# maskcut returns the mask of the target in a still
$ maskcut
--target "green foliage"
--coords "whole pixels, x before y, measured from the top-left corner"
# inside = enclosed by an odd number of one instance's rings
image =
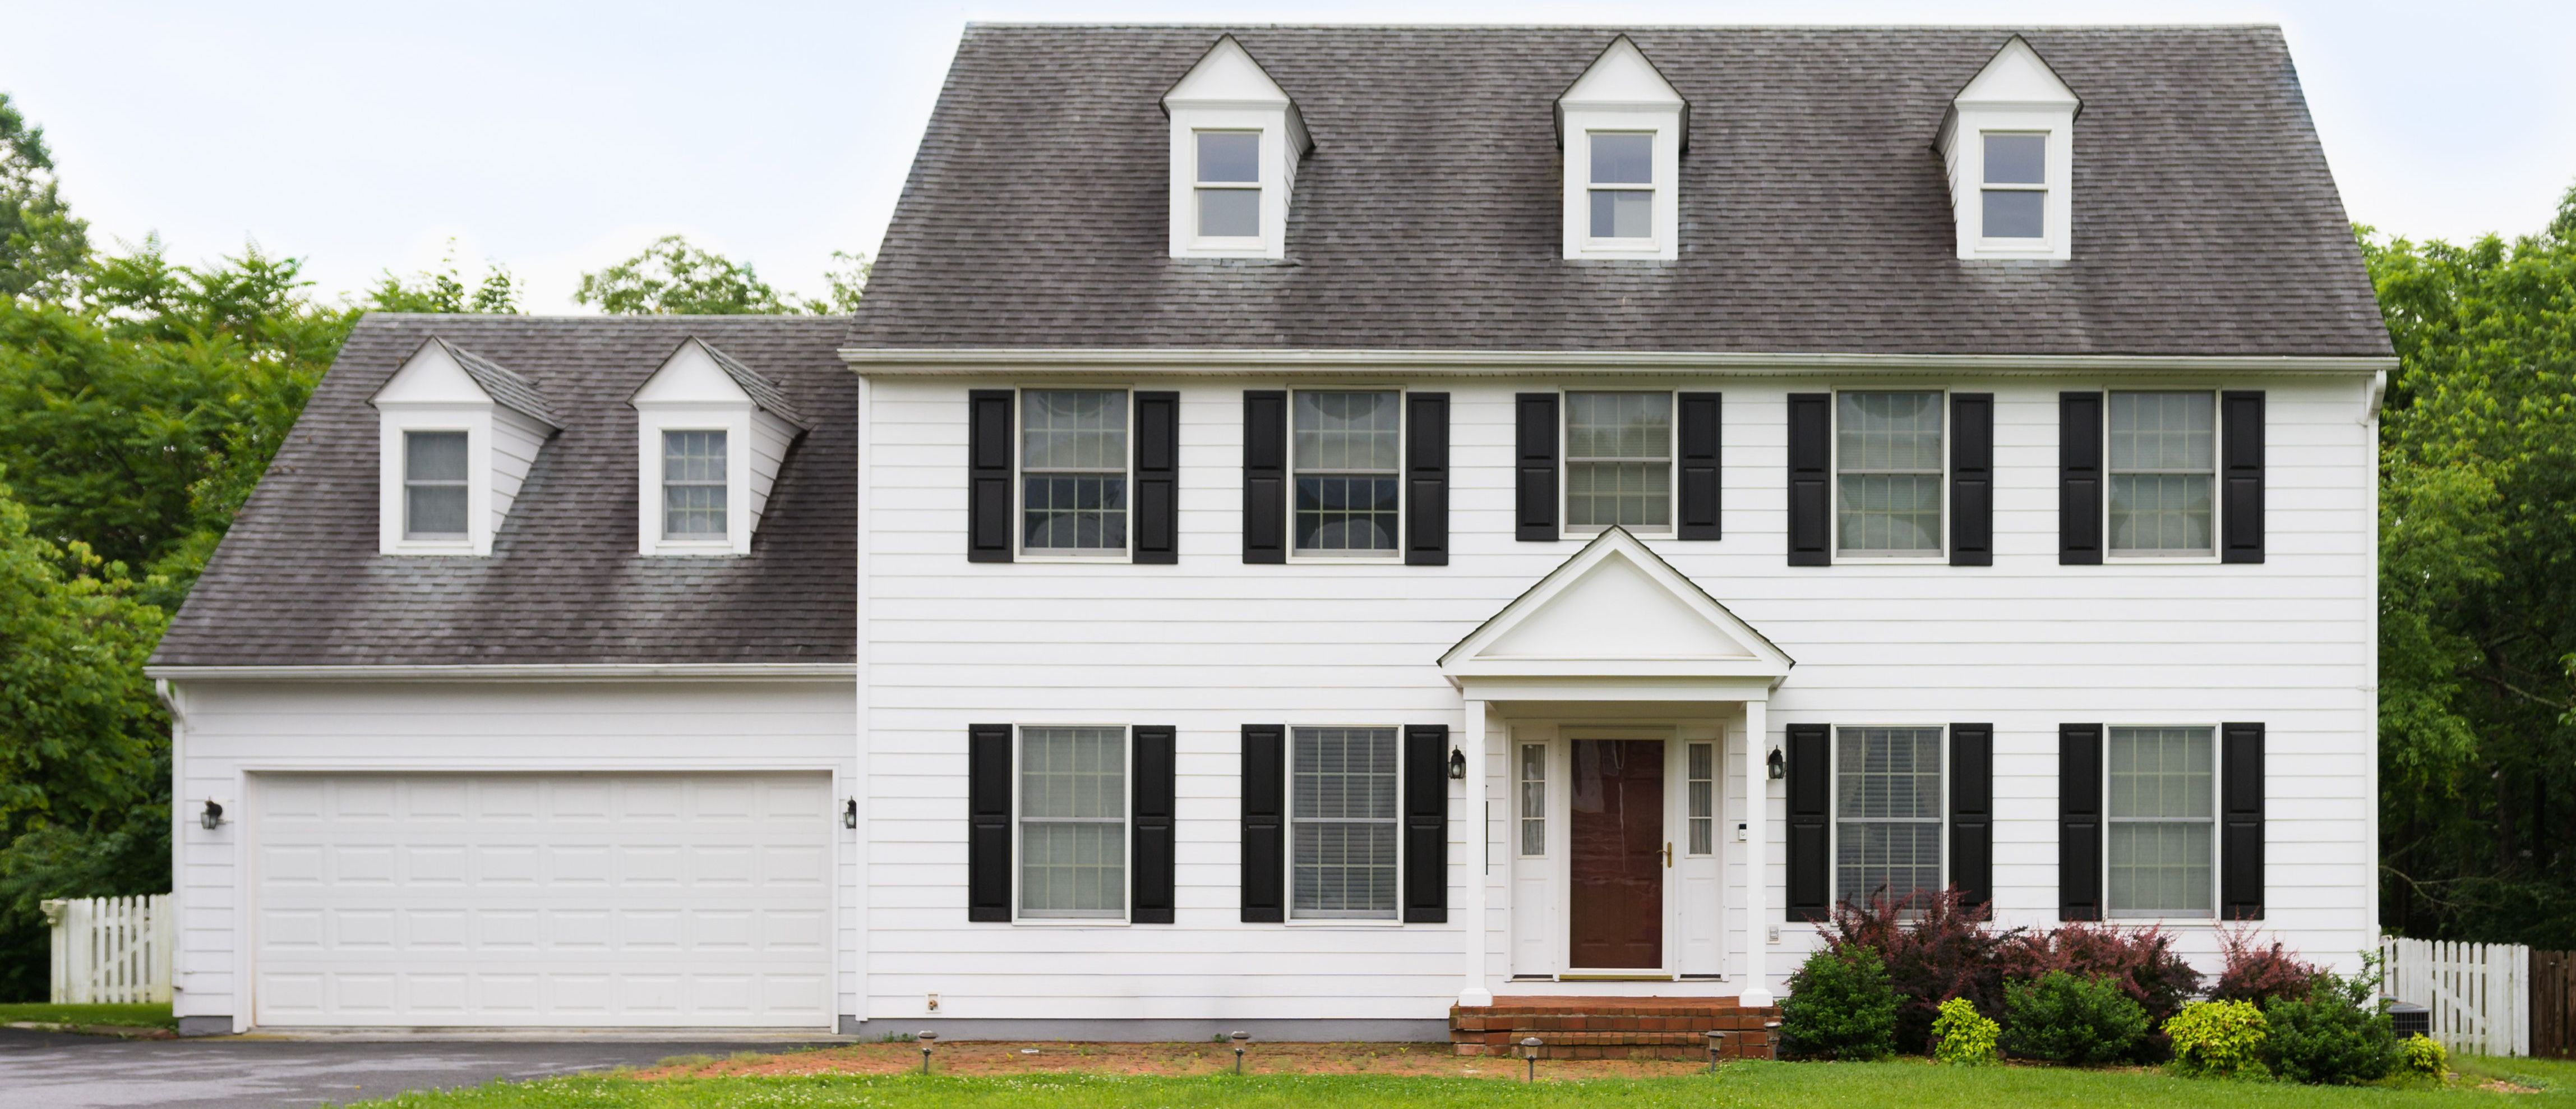
[[[1893,1054],[1898,1000],[1879,952],[1868,946],[1816,950],[1789,979],[1789,995],[1781,1002],[1783,1047],[1798,1056],[1852,1060],[1878,1059]]]
[[[1934,1056],[1941,1063],[1951,1065],[1987,1065],[1997,1062],[1997,1045],[2000,1027],[1996,1022],[1979,1013],[1973,1003],[1964,998],[1953,998],[1941,1003],[1931,1029],[1934,1040]]]
[[[2399,1070],[2404,1073],[2419,1076],[2441,1078],[2448,1070],[2448,1057],[2446,1049],[2438,1042],[2420,1033],[2414,1033],[2399,1041]]]
[[[0,94],[0,299],[58,294],[83,265],[89,254],[86,222],[72,216],[60,196],[53,165],[41,128],[28,125],[4,92]]]
[[[364,307],[377,311],[446,314],[519,314],[520,285],[505,267],[493,263],[470,292],[457,267],[454,256],[455,242],[451,238],[439,272],[419,271],[410,282],[386,270],[379,284],[364,298]]]
[[[2549,229],[2509,242],[2492,235],[2466,246],[2386,240],[2362,228],[2362,244],[2401,366],[2391,379],[2382,422],[2379,745],[2382,789],[2383,924],[2411,935],[2576,948],[2576,655],[2576,423],[2576,189],[2570,189]]]
[[[2349,1084],[2375,1081],[2389,1075],[2401,1062],[2392,1020],[2377,1001],[2377,975],[2346,978],[2322,974],[2305,997],[2277,997],[2263,1007],[2268,1029],[2266,1056],[2271,1070],[2282,1079],[2313,1084]]]
[[[2260,1008],[2250,1001],[2210,1001],[2187,1004],[2163,1026],[2172,1047],[2174,1072],[2191,1077],[2268,1077],[2269,1072],[2262,1060],[2269,1026]]]
[[[2130,1059],[2151,1026],[2147,1012],[2114,980],[2108,976],[2088,978],[2051,970],[2037,979],[2011,982],[2006,985],[2006,1016],[2001,1042],[2003,1048],[2019,1056],[2077,1065],[2098,1065]]]
[[[19,1004],[0,1004],[0,1023],[23,1022],[70,1025],[176,1029],[177,1023],[170,1004],[71,1004],[23,1003]]]
[[[848,314],[857,311],[872,265],[862,252],[848,252],[836,250],[831,253],[833,263],[825,272],[827,296],[819,302],[808,301],[807,309],[818,314]]]
[[[753,267],[691,245],[681,235],[660,237],[637,255],[598,272],[583,274],[573,297],[577,303],[594,305],[607,314],[822,314],[854,312],[871,266],[864,256],[836,250],[826,276],[828,291],[824,300],[809,300],[781,293],[758,277]]]

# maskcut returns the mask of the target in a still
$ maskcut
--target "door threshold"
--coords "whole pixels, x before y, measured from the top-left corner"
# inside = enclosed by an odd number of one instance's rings
[[[1559,982],[1668,982],[1676,980],[1676,976],[1668,973],[1566,973],[1555,976]]]

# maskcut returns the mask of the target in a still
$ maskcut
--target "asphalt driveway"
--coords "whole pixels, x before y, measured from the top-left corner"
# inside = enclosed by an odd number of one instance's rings
[[[645,1066],[672,1055],[703,1053],[720,1057],[742,1050],[781,1051],[798,1045],[771,1043],[609,1040],[565,1042],[411,1040],[388,1042],[215,1039],[136,1041],[0,1028],[0,1103],[12,1109],[82,1109],[141,1106],[199,1109],[305,1106],[387,1097],[408,1090],[476,1085],[498,1078],[521,1079],[629,1065]]]

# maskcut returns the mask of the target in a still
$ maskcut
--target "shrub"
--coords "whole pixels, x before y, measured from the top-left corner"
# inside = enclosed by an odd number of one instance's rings
[[[2212,1000],[2249,1002],[2259,1007],[2276,997],[2303,997],[2322,969],[2299,959],[2276,940],[2267,946],[2259,944],[2256,929],[2249,925],[2238,928],[2225,928],[2219,932],[2225,961],[2220,975],[2209,993]]]
[[[1966,998],[1953,998],[1941,1004],[1931,1030],[1934,1043],[1934,1056],[1945,1065],[1986,1065],[1997,1061],[1996,1048],[2000,1027],[1996,1022],[1984,1016]]]
[[[2053,969],[2035,980],[2011,982],[2006,986],[2006,1010],[2002,1046],[2016,1055],[2079,1065],[2096,1065],[2129,1058],[2151,1026],[2146,1012],[2118,983],[2106,977],[2084,978]]]
[[[1789,995],[1781,1002],[1783,1046],[1794,1055],[1847,1060],[1879,1059],[1893,1053],[1897,999],[1878,951],[1867,947],[1816,950],[1789,979]]]
[[[2273,1072],[2284,1079],[2313,1084],[2347,1084],[2374,1081],[2387,1076],[2399,1063],[2399,1052],[2391,1019],[2376,1002],[2376,976],[2344,978],[2320,973],[2304,996],[2277,996],[2263,1008],[2268,1025],[2267,1060]]]
[[[1825,939],[1833,950],[1868,948],[1879,952],[1898,1000],[1894,1044],[1908,1053],[1930,1052],[1937,1007],[1950,999],[1965,997],[1988,1017],[2001,1015],[2003,970],[1997,955],[2021,930],[1998,932],[1985,923],[1987,905],[1968,902],[1955,888],[1898,899],[1882,890],[1862,904],[1837,904]]]
[[[2170,1041],[2175,1072],[2192,1077],[2264,1077],[2270,1074],[2262,1059],[2269,1028],[2261,1008],[2247,1001],[2207,1001],[2187,1004],[2163,1026]]]
[[[2448,1069],[2446,1049],[2438,1042],[2420,1033],[2410,1035],[2399,1042],[2399,1067],[2405,1073],[2436,1078],[2442,1077]]]
[[[2145,1011],[2152,1026],[2170,1019],[2197,990],[2200,976],[2173,948],[2171,936],[2152,926],[2135,929],[2077,921],[2043,933],[2026,933],[2015,937],[2002,954],[2008,977],[2037,980],[2052,971],[2061,971],[2080,979],[2109,978]]]

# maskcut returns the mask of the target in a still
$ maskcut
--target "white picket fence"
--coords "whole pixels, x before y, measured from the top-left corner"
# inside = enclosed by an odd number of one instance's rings
[[[2450,1050],[2491,1055],[2528,1055],[2530,1051],[2530,949],[2526,946],[2385,938],[2381,950],[2385,963],[2384,995],[2425,1007],[2430,1011],[2431,1035]]]
[[[172,995],[172,957],[176,928],[170,894],[129,897],[51,900],[41,902],[52,936],[51,1001],[60,1004],[169,1003]]]

